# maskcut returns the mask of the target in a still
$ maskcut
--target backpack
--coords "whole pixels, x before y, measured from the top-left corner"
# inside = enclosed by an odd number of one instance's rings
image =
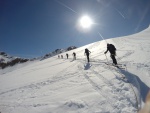
[[[88,50],[86,48],[85,51],[86,55],[88,52]]]
[[[110,47],[112,51],[116,51],[116,49],[114,45],[112,44],[110,44]]]

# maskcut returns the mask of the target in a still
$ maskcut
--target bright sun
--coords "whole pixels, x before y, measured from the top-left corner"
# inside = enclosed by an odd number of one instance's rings
[[[88,16],[85,16],[81,17],[80,21],[79,21],[81,26],[84,28],[90,28],[93,23],[90,17]]]

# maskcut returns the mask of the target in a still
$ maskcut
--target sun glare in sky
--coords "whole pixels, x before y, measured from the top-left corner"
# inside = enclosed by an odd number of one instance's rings
[[[82,17],[81,17],[79,21],[80,22],[80,26],[84,28],[90,28],[93,23],[92,19],[88,16],[87,15]]]

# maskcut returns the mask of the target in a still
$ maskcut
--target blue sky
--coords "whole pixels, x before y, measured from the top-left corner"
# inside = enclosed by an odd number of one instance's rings
[[[65,48],[72,46],[76,46],[78,47],[101,40],[102,40],[98,33],[99,31],[105,39],[133,34],[142,30],[148,27],[150,23],[150,0],[0,0],[0,51],[3,51],[9,54],[21,57],[30,58],[41,56],[52,51],[56,49]],[[85,14],[89,15],[93,19],[96,24],[93,25],[90,30],[86,31],[80,30],[77,25],[79,18]]]

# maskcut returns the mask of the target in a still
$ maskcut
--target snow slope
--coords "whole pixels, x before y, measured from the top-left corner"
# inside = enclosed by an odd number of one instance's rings
[[[132,35],[128,36],[109,39],[105,41],[101,41],[90,44],[68,52],[69,56],[69,59],[59,59],[55,56],[44,60],[33,62],[17,68],[10,67],[0,71],[0,112],[3,113],[135,113],[142,107],[147,93],[150,87],[150,38],[149,40],[150,32],[150,28],[147,29],[139,33]],[[119,64],[123,64],[124,69],[118,69],[112,66],[106,65],[105,62],[112,62],[109,56],[109,53],[106,53],[107,57],[103,54],[106,49],[106,42],[112,43],[116,46],[117,50],[117,59]],[[84,55],[84,49],[87,48],[92,52],[90,56],[91,63],[87,63],[86,58]],[[74,51],[77,55],[77,60],[73,61],[72,54]],[[64,56],[67,53],[63,53]]]

